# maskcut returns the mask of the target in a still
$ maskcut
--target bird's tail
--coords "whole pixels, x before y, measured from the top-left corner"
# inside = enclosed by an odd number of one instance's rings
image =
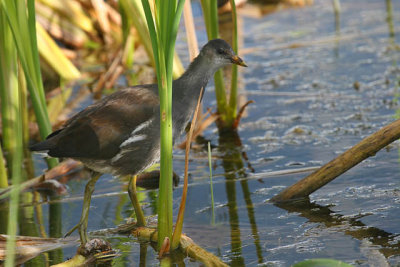
[[[45,141],[34,144],[29,146],[30,151],[32,151],[43,156],[49,157],[48,153],[51,148],[51,143],[46,140]]]

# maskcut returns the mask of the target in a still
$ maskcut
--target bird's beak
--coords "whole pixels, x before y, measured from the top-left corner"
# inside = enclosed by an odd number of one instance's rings
[[[247,67],[247,66],[243,60],[239,57],[237,55],[233,55],[235,56],[232,56],[231,60],[233,64],[240,65],[240,66]]]

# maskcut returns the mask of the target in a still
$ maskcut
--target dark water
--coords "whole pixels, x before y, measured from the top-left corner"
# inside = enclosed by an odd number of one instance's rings
[[[399,111],[398,101],[400,76],[398,62],[400,58],[400,1],[375,0],[341,0],[340,29],[335,29],[335,21],[331,1],[316,0],[313,6],[296,9],[288,9],[258,18],[243,16],[241,26],[243,41],[243,56],[249,67],[242,70],[242,98],[257,101],[249,107],[239,129],[242,146],[232,148],[224,139],[220,139],[214,126],[207,129],[203,134],[214,146],[213,152],[215,215],[212,220],[208,164],[206,151],[198,150],[191,153],[189,189],[184,232],[196,242],[232,266],[289,266],[296,262],[311,258],[333,258],[359,266],[381,266],[396,265],[400,260],[400,219],[399,142],[395,143],[360,164],[310,196],[310,202],[290,207],[278,207],[268,202],[269,198],[309,173],[270,175],[271,172],[319,166],[329,161],[367,136],[395,119]],[[89,219],[89,231],[113,227],[124,222],[133,212],[126,193],[126,183],[105,174],[97,184]],[[44,223],[47,228],[48,209],[61,204],[62,233],[66,232],[78,221],[85,180],[74,180],[68,183],[70,195],[58,204],[43,204]],[[115,265],[139,266],[141,245],[132,238],[121,236],[108,239],[122,255],[114,260]],[[156,191],[146,190],[141,193],[145,215],[155,214]],[[175,150],[174,170],[182,177],[184,168],[183,151]],[[193,3],[200,41],[204,45],[205,37],[198,4]],[[204,107],[215,107],[213,88],[209,85],[204,100]],[[147,247],[147,266],[159,265],[152,247]],[[181,193],[182,181],[174,192],[174,212],[177,213]],[[74,255],[76,247],[64,249],[61,257],[65,259]],[[181,33],[178,49],[185,60],[186,50]],[[198,265],[185,259],[187,265]],[[390,1],[393,10],[387,11]]]

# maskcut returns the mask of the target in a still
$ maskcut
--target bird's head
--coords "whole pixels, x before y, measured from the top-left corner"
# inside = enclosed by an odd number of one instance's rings
[[[242,66],[247,67],[247,66],[241,58],[235,54],[230,45],[225,41],[221,39],[213,39],[208,42],[201,50],[200,55],[208,60],[211,66],[213,66],[217,69],[232,64],[234,64]]]

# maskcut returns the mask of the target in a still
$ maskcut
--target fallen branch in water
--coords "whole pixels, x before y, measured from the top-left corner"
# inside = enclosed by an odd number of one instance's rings
[[[377,152],[389,144],[400,138],[400,120],[396,120],[373,134],[365,138],[356,145],[308,176],[282,191],[277,195],[273,197],[270,201],[275,202],[281,202],[309,196],[309,195],[334,179],[370,156],[374,156]]]
[[[228,266],[219,258],[212,253],[208,252],[199,246],[190,238],[183,233],[181,236],[179,248],[181,252],[193,259],[204,264],[206,266],[213,266],[217,267],[221,266]],[[116,228],[112,229],[107,229],[103,231],[97,231],[92,234],[98,236],[102,234],[107,236],[111,234],[122,235],[129,234],[134,236],[140,241],[144,241],[157,243],[158,234],[153,221],[154,228],[150,227],[139,227],[134,223],[130,223],[121,225]],[[151,224],[149,221],[147,225]]]
[[[39,185],[39,184],[52,179],[56,179],[76,171],[80,171],[83,167],[81,163],[71,159],[70,159],[61,163],[55,167],[51,169],[44,174],[32,179],[26,181],[19,185],[17,189],[23,191],[29,188]],[[16,187],[12,185],[5,189],[0,191],[0,200],[2,200],[9,197],[11,190]]]
[[[193,259],[201,263],[206,266],[221,267],[227,267],[228,265],[221,261],[218,257],[211,253],[205,250],[199,246],[190,238],[186,235],[182,234],[180,239],[179,248],[181,252]],[[156,243],[158,237],[156,228],[144,227],[145,226],[139,227],[134,223],[130,223],[121,225],[116,228],[103,230],[93,232],[91,233],[97,236],[105,235],[109,236],[114,234],[117,235],[124,235],[129,234],[135,236],[139,241],[143,241],[152,242]],[[79,266],[88,262],[88,261],[92,261],[97,260],[102,257],[102,253],[98,253],[93,255],[83,256],[77,253],[73,258],[67,261],[53,266],[64,267],[75,266]],[[103,256],[109,258],[110,254],[106,254]]]
[[[206,266],[224,267],[228,265],[221,261],[218,257],[211,253],[205,250],[199,246],[190,238],[182,233],[180,240],[179,249],[186,255],[193,259],[202,263]],[[143,227],[135,227],[131,232],[132,235],[137,237],[140,240],[150,241],[153,242],[157,242],[157,237],[158,237],[156,229],[149,228]]]
[[[74,237],[68,238],[45,238],[39,237],[17,236],[17,258],[20,265],[28,260],[44,252],[63,247],[77,245],[77,241]],[[108,243],[94,237],[90,242],[90,248],[78,249],[78,253],[72,258],[64,262],[54,265],[58,267],[84,266],[85,264],[108,260],[118,255],[109,247],[103,244]],[[208,252],[199,246],[190,238],[182,233],[179,246],[180,251],[185,255],[201,263],[206,266],[221,267],[229,266],[212,253]],[[124,235],[129,234],[135,236],[139,241],[156,242],[158,237],[156,228],[146,227],[137,227],[135,223],[131,223],[121,225],[116,228],[103,230],[92,232],[95,236],[108,235]],[[0,235],[0,262],[5,259],[6,252],[5,247],[7,235]],[[86,255],[81,255],[82,251]]]

